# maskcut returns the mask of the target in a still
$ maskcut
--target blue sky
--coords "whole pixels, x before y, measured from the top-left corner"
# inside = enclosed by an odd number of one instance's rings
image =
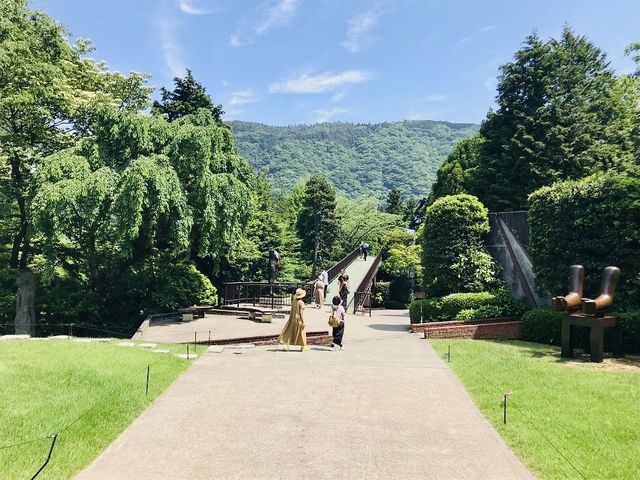
[[[92,55],[120,72],[139,71],[150,73],[153,87],[171,86],[171,79],[189,67],[217,104],[222,102],[226,120],[248,120],[274,125],[339,121],[368,123],[409,119],[428,119],[479,123],[494,104],[496,79],[499,65],[509,61],[527,35],[535,29],[542,38],[557,37],[566,22],[605,51],[618,74],[633,71],[633,62],[623,54],[625,46],[640,39],[640,0],[465,0],[107,0],[33,0],[31,6],[44,10],[78,37],[90,38],[97,48]]]

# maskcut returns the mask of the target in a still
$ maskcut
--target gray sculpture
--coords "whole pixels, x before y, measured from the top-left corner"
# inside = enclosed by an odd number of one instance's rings
[[[280,265],[280,260],[281,258],[279,253],[274,249],[270,251],[268,270],[268,279],[269,283],[276,283]]]
[[[582,312],[587,315],[596,316],[600,311],[610,307],[613,303],[616,289],[620,275],[620,269],[614,266],[608,266],[603,271],[602,282],[601,280],[600,295],[595,299],[583,298],[581,302],[582,304]]]
[[[551,301],[552,309],[560,311],[570,311],[580,308],[583,294],[584,282],[584,267],[581,265],[572,265],[570,268],[570,292],[565,296],[557,296],[552,298]]]

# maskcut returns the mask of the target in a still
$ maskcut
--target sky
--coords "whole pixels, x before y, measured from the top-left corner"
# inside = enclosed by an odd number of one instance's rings
[[[222,104],[225,111],[224,120],[246,120],[277,126],[332,121],[367,123],[419,119],[469,123],[479,123],[494,105],[499,66],[511,60],[527,35],[535,31],[544,39],[559,36],[565,23],[605,51],[613,69],[620,74],[634,71],[634,62],[623,54],[627,44],[640,41],[640,0],[204,0],[32,0],[31,7],[41,9],[68,28],[73,38],[89,38],[96,48],[91,57],[106,62],[111,69],[124,73],[135,71],[149,73],[151,86],[172,88],[172,77],[183,76],[188,67],[217,104]]]

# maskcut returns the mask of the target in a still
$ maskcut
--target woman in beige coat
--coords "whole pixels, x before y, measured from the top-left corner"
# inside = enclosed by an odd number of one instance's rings
[[[316,304],[316,308],[320,308],[324,304],[324,300],[325,286],[321,276],[319,276],[314,284],[314,299]]]
[[[306,335],[306,326],[304,320],[304,311],[305,305],[302,299],[306,294],[305,290],[298,288],[292,300],[291,310],[289,319],[278,339],[278,344],[284,344],[287,351],[290,345],[301,345],[301,351],[309,351]]]

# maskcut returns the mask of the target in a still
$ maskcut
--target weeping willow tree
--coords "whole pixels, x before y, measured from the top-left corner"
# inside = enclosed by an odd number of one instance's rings
[[[189,302],[215,302],[215,290],[206,274],[216,276],[222,258],[229,254],[243,237],[253,204],[250,186],[253,178],[250,168],[237,152],[229,129],[215,122],[210,112],[203,110],[170,123],[165,118],[103,107],[95,113],[90,133],[75,145],[50,156],[35,173],[35,194],[32,207],[35,225],[44,238],[43,255],[46,277],[51,283],[70,282],[83,294],[81,310],[102,319],[115,316],[137,321],[141,313],[174,309]],[[57,311],[66,307],[59,303]]]

